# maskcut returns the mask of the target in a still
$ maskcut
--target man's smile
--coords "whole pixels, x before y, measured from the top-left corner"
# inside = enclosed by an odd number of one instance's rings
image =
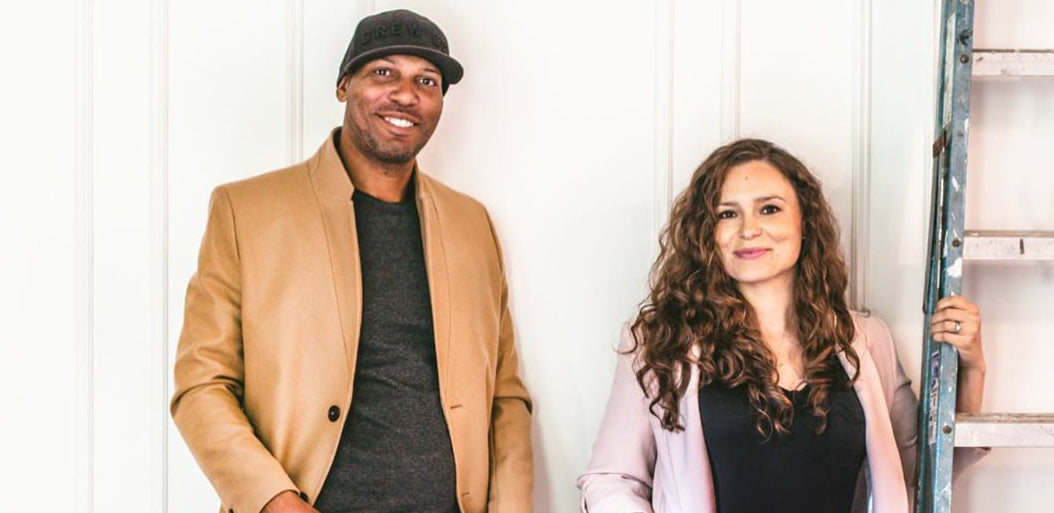
[[[419,119],[412,115],[400,112],[393,112],[389,109],[386,111],[378,112],[377,116],[384,120],[390,127],[406,130],[417,126],[421,123]]]
[[[414,123],[408,120],[400,118],[386,116],[384,118],[388,123],[397,127],[406,128],[414,127]]]

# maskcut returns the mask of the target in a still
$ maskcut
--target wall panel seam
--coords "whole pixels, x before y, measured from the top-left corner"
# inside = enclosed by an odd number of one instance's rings
[[[91,513],[94,509],[94,352],[93,341],[94,319],[94,218],[93,214],[94,134],[94,89],[93,0],[79,0],[75,5],[75,35],[74,40],[75,94],[74,235],[75,281],[74,290],[75,325],[74,339],[76,364],[75,465],[77,509],[83,513]]]
[[[740,134],[741,52],[741,34],[742,30],[741,11],[741,0],[723,0],[721,7],[722,17],[721,80],[720,131],[721,143],[724,144],[738,138]]]
[[[655,3],[655,60],[656,70],[654,84],[654,109],[655,121],[653,139],[654,148],[653,191],[654,197],[653,228],[651,245],[657,240],[668,215],[672,200],[673,162],[673,58],[674,32],[673,26],[674,8],[674,0],[660,0]]]
[[[856,50],[853,62],[853,73],[852,150],[850,254],[850,299],[852,308],[867,311],[869,287],[870,198],[871,190],[871,78],[872,56],[872,0],[862,0],[854,4],[855,28],[854,32]]]
[[[289,126],[287,135],[288,139],[287,161],[290,166],[304,159],[304,53],[304,5],[303,0],[287,0],[287,69],[289,84],[289,103],[287,113]]]
[[[169,391],[169,286],[168,282],[169,248],[168,164],[169,146],[169,40],[170,0],[151,0],[150,112],[149,174],[150,192],[150,325],[153,335],[150,339],[154,367],[158,373],[156,386],[159,426],[152,438],[157,445],[152,452],[152,465],[158,474],[152,482],[152,499],[157,502],[153,506],[163,513],[168,511],[169,442],[168,437],[169,423],[168,403]]]

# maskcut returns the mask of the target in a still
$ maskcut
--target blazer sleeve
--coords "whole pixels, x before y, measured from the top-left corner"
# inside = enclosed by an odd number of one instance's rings
[[[580,509],[582,513],[652,513],[651,499],[656,453],[655,439],[652,430],[648,401],[637,381],[634,369],[635,354],[629,352],[634,343],[628,324],[623,330],[619,346],[619,354],[609,399],[587,471],[578,478],[577,486],[581,491]]]
[[[227,191],[221,186],[212,193],[206,230],[201,246],[197,271],[190,280],[186,296],[184,321],[174,365],[175,390],[170,407],[173,418],[190,450],[219,495],[225,509],[237,513],[257,513],[277,494],[286,490],[297,490],[295,485],[281,465],[255,435],[253,427],[242,409],[244,367],[241,325],[241,277],[233,208]]]
[[[867,318],[867,339],[871,353],[883,382],[883,387],[889,407],[890,417],[898,447],[910,499],[914,497],[917,474],[918,432],[918,399],[911,386],[911,381],[905,372],[896,352],[896,348],[889,330],[881,320],[874,316]],[[990,449],[980,448],[955,448],[953,458],[953,479],[958,479],[962,471],[971,466],[987,453]]]
[[[508,291],[500,245],[490,219],[484,210],[496,249],[501,271],[500,322],[497,359],[489,436],[490,481],[489,486],[488,511],[492,513],[505,513],[514,512],[531,513],[533,509],[533,462],[530,418],[532,403],[529,395],[519,375],[519,364],[511,315],[508,303]]]

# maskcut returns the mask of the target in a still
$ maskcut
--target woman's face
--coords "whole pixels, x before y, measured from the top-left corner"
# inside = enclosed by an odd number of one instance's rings
[[[802,217],[796,192],[787,178],[769,162],[757,160],[735,166],[729,170],[721,189],[715,231],[716,244],[724,270],[742,287],[764,284],[776,280],[793,284],[796,263],[801,250],[802,234]]]

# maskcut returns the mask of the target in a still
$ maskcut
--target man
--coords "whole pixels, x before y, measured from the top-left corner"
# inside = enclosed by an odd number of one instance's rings
[[[309,160],[291,167],[215,189],[197,270],[188,287],[185,319],[177,356],[171,412],[185,440],[222,500],[222,511],[238,513],[530,512],[532,479],[529,415],[531,402],[519,378],[501,253],[488,216],[482,205],[418,171],[415,157],[436,128],[447,88],[461,79],[463,68],[449,54],[445,36],[429,19],[401,9],[361,20],[339,69],[336,97],[346,105],[343,123]]]

